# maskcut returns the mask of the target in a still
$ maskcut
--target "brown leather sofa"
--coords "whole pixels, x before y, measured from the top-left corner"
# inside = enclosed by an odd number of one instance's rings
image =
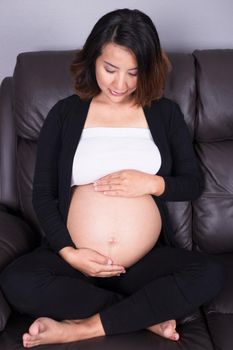
[[[161,338],[145,330],[131,334],[100,338],[68,344],[42,347],[43,349],[100,350],[138,350],[173,350],[177,349],[192,350],[232,350],[233,346],[233,50],[206,50],[196,51],[192,54],[173,53],[169,54],[173,68],[168,78],[165,95],[178,102],[185,116],[192,137],[203,175],[205,187],[202,196],[194,202],[175,202],[166,203],[171,214],[176,242],[185,249],[197,249],[211,254],[225,266],[226,276],[225,287],[217,298],[180,323],[179,328],[181,339],[176,343]],[[68,66],[74,57],[74,51],[50,51],[44,52],[24,53],[19,55],[13,77],[4,79],[0,91],[0,271],[16,257],[31,250],[39,244],[41,232],[31,204],[32,180],[35,161],[38,134],[49,109],[60,99],[73,93],[73,85]],[[9,306],[0,290],[0,350],[22,349],[21,334],[26,331],[32,320],[29,316],[16,314]]]

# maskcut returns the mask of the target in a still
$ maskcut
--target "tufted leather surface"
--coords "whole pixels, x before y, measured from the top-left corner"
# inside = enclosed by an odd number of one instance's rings
[[[233,144],[233,109],[232,105],[233,97],[233,50],[212,50],[210,55],[210,51],[196,51],[194,54],[196,58],[197,66],[197,80],[198,94],[196,126],[195,130],[196,148],[205,182],[205,189],[203,195],[195,202],[194,209],[194,240],[199,249],[212,253],[233,252],[233,236],[232,232],[233,224],[233,168],[232,164]]]

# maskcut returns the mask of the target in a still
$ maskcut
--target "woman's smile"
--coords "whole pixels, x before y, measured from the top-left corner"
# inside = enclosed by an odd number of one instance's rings
[[[114,90],[109,89],[109,90],[113,96],[124,96],[127,92],[128,91],[122,92],[118,92]]]

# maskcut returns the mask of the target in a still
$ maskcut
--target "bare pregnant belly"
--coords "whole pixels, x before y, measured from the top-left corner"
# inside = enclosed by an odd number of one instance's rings
[[[149,252],[155,244],[159,236],[161,229],[161,219],[159,211],[152,197],[149,195],[133,198],[117,197],[111,197],[95,191],[92,184],[87,185],[77,186],[72,188],[72,196],[68,214],[67,225],[69,231],[72,239],[78,248],[89,248],[95,250],[104,255],[110,257],[114,263],[128,267],[132,265]]]

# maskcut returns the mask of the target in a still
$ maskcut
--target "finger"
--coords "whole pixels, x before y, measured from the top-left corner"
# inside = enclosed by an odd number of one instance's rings
[[[107,186],[111,185],[112,186],[121,186],[122,184],[120,180],[106,180],[96,183],[92,184],[95,186],[93,187]]]
[[[113,272],[115,273],[111,272],[101,272],[95,277],[101,277],[99,278],[103,277],[101,278],[106,277],[113,277],[120,276],[125,273],[121,272]]]
[[[116,188],[110,188],[107,186],[106,186],[102,188],[95,189],[95,191],[100,193],[109,192],[107,193],[111,192],[119,195],[126,193],[127,192],[122,189]]]
[[[112,190],[121,190],[121,184],[119,183],[108,183],[102,184],[103,183],[95,185],[94,184],[94,189],[97,191]]]
[[[106,178],[101,178],[93,182],[96,183],[106,181],[116,180],[121,178],[121,176],[119,175],[113,175],[115,176],[104,177]]]
[[[97,252],[96,251],[91,260],[91,261],[98,264],[105,265],[110,265],[110,267],[113,263],[112,259]]]
[[[93,251],[95,254],[91,260],[94,264],[96,264],[102,268],[103,270],[103,267],[108,271],[114,270],[121,269],[125,270],[124,266],[118,264],[114,264],[112,259],[110,257],[103,255],[98,252],[93,250]]]
[[[101,272],[103,271],[104,272],[121,272],[125,271],[125,270],[124,266],[114,264],[110,265],[106,265],[96,264],[96,268]]]
[[[96,183],[104,181],[108,181],[114,179],[114,180],[119,179],[121,179],[122,175],[122,173],[118,172],[117,173],[113,173],[109,175],[107,175],[103,177],[102,177],[95,181]]]
[[[103,194],[109,196],[113,196],[128,197],[132,197],[131,195],[126,193],[127,192],[121,191],[103,191]]]
[[[100,272],[107,273],[120,273],[125,272],[125,270],[124,266],[114,264],[112,265],[104,265],[96,263],[93,263],[93,267],[97,272],[98,273],[102,273]]]
[[[106,179],[107,178],[111,178],[120,176],[122,173],[122,171],[118,171],[114,172],[100,178],[99,180]]]

